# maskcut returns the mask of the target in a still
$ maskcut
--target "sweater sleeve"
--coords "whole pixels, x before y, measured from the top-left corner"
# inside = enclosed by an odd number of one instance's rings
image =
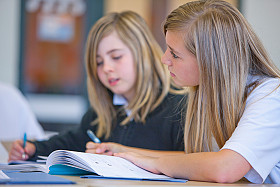
[[[96,131],[96,126],[91,125],[91,123],[96,117],[96,113],[90,108],[85,114],[82,119],[81,124],[81,125],[74,129],[54,136],[47,140],[43,141],[37,141],[31,142],[35,144],[36,148],[36,152],[34,156],[35,157],[40,156],[38,155],[47,156],[52,152],[59,149],[70,150],[84,152],[86,148],[85,146],[88,141],[90,141],[90,140],[86,133],[87,129],[91,129],[92,131]]]

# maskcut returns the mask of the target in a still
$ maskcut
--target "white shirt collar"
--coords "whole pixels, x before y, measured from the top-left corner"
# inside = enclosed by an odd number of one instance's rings
[[[127,106],[128,104],[127,100],[122,96],[117,94],[114,94],[113,97],[113,105],[122,105]],[[131,110],[125,109],[125,111],[128,117],[131,113]]]
[[[126,105],[124,106],[128,105],[128,103],[126,99],[122,96],[117,94],[114,94],[113,97],[113,104],[116,105]]]

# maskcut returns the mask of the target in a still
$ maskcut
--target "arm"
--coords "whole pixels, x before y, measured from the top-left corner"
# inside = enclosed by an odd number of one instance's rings
[[[81,125],[75,129],[68,131],[67,133],[56,135],[52,137],[48,140],[42,141],[33,141],[27,142],[25,149],[23,151],[22,144],[23,146],[22,140],[18,140],[14,142],[11,150],[9,154],[9,161],[14,160],[20,160],[24,159],[21,156],[24,151],[27,155],[24,160],[32,158],[32,159],[37,157],[38,155],[47,156],[52,152],[55,150],[60,149],[65,149],[77,151],[85,151],[85,147],[86,143],[90,140],[86,133],[86,130],[90,128],[95,128],[91,126],[90,127],[90,123],[96,115],[91,109],[84,115]]]
[[[110,143],[105,143],[97,144],[99,143],[88,142],[86,146],[86,152],[89,153],[95,153],[100,154],[113,155],[114,153],[127,152],[132,152],[141,154],[146,156],[157,157],[171,155],[182,155],[185,153],[182,151],[162,151],[145,149],[132,147],[126,146],[116,143],[108,142]]]
[[[169,176],[179,178],[186,178],[190,180],[207,181],[212,182],[231,183],[239,180],[251,169],[251,165],[247,161],[247,160],[237,153],[231,150],[225,149],[218,152],[212,152],[194,153],[182,155],[172,156],[165,156],[157,158],[138,155],[131,153],[119,153],[114,155],[124,158],[143,168],[155,173],[162,173]]]
[[[96,118],[96,113],[90,108],[85,114],[83,117],[80,125],[74,129],[68,131],[68,132],[57,135],[50,138],[49,140],[45,141],[35,141],[34,143],[36,147],[36,151],[35,155],[43,155],[47,156],[52,152],[59,149],[64,149],[83,152],[86,150],[86,143],[91,140],[90,139],[87,134],[86,132],[88,129],[92,129],[92,130],[96,127],[90,125],[92,121]]]
[[[13,142],[12,147],[9,153],[9,158],[8,160],[9,162],[15,160],[26,160],[33,156],[35,154],[36,148],[34,144],[29,142],[26,142],[26,145],[24,149],[23,148],[23,141],[21,140],[17,140]],[[22,158],[22,154],[24,153],[26,154],[25,158]]]

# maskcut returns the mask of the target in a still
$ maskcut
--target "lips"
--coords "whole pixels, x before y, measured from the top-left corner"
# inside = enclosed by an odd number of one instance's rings
[[[173,77],[175,77],[175,74],[171,72],[170,71],[170,75]]]
[[[117,84],[119,80],[118,78],[110,78],[109,81],[110,86],[113,86]]]

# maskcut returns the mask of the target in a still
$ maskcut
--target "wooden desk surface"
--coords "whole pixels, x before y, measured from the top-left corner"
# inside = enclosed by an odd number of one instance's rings
[[[72,186],[81,186],[102,187],[111,187],[118,186],[116,187],[125,186],[135,186],[139,187],[143,186],[148,187],[162,186],[166,187],[173,186],[242,186],[248,186],[261,187],[280,186],[280,185],[272,184],[254,184],[246,182],[240,182],[232,184],[227,184],[213,183],[205,182],[189,181],[185,183],[169,182],[146,181],[141,181],[121,180],[100,179],[87,179],[81,178],[78,176],[61,176],[61,177],[77,182],[77,184]],[[60,186],[62,185],[58,185],[56,186]],[[22,184],[21,187],[23,187]]]
[[[141,187],[152,187],[161,186],[165,187],[178,186],[238,186],[242,187],[246,186],[261,187],[269,187],[280,186],[279,184],[257,184],[238,182],[240,183],[229,184],[211,183],[205,182],[189,181],[185,183],[169,182],[146,181],[141,181],[121,180],[99,179],[87,179],[81,178],[78,176],[59,176],[76,182],[78,183],[76,184],[62,185],[43,185],[45,184],[39,185],[12,185],[12,187],[24,187],[31,186],[31,187],[40,186],[62,187],[68,186],[67,187],[73,186],[74,187],[84,186],[91,187],[119,187],[123,186],[128,187],[128,186]],[[8,186],[6,185],[0,185],[1,187],[4,186]]]

